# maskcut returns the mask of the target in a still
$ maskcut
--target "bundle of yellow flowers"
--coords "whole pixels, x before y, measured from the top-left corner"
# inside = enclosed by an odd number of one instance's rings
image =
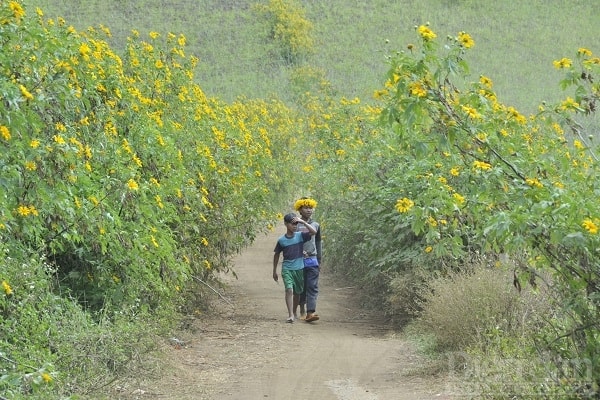
[[[317,204],[317,203],[314,199],[306,197],[303,197],[296,201],[294,205],[294,209],[297,211],[301,209],[303,207],[316,208]]]

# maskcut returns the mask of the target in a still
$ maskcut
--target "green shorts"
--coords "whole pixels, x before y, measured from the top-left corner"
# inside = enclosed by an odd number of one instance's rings
[[[294,293],[301,294],[304,290],[304,276],[303,269],[295,270],[291,270],[283,269],[282,272],[282,278],[284,283],[284,287],[287,289],[292,288]]]

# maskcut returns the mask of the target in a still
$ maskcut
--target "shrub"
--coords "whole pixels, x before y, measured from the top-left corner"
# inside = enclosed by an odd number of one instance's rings
[[[140,314],[135,316],[123,309],[113,315],[103,317],[100,322],[94,321],[76,301],[56,294],[56,285],[47,277],[56,275],[56,269],[36,255],[27,256],[17,249],[0,245],[3,258],[3,269],[0,278],[2,289],[0,295],[0,392],[12,399],[31,398],[58,399],[71,394],[97,391],[127,367],[132,368],[132,360],[139,354],[153,346],[151,334],[159,332],[159,326],[149,324],[147,318]]]
[[[500,331],[510,333],[521,332],[528,323],[534,321],[527,316],[537,308],[544,308],[543,303],[537,302],[538,298],[530,292],[519,293],[513,285],[511,273],[502,268],[491,268],[480,266],[471,271],[450,272],[429,282],[428,291],[423,294],[424,305],[417,323],[426,331],[434,335],[436,349],[440,351],[462,351],[477,343],[484,343],[491,332]]]
[[[304,11],[300,4],[292,0],[269,0],[268,4],[257,4],[254,9],[263,16],[270,28],[270,37],[276,44],[282,58],[290,65],[299,64],[299,62],[314,52],[314,42],[311,34],[312,30],[312,23],[306,19]]]

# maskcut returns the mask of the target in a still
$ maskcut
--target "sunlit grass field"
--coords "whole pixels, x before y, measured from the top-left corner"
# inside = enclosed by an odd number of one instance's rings
[[[386,67],[386,55],[405,48],[408,43],[415,40],[414,27],[427,22],[440,37],[466,30],[474,39],[476,44],[469,56],[474,80],[482,73],[493,80],[499,100],[531,113],[541,101],[554,101],[563,96],[558,85],[559,73],[552,67],[552,61],[564,57],[572,57],[579,47],[589,48],[596,54],[600,49],[598,22],[600,18],[600,2],[592,1],[537,0],[516,2],[511,0],[486,1],[466,0],[393,1],[387,0],[359,1],[353,0],[299,1],[306,11],[306,17],[313,23],[316,52],[307,62],[326,71],[326,76],[340,95],[370,101],[374,90],[380,87]],[[272,55],[266,31],[250,6],[258,1],[244,0],[183,0],[173,1],[143,0],[131,2],[112,0],[67,0],[60,2],[49,0],[32,0],[31,4],[41,7],[48,17],[61,16],[78,29],[104,24],[112,31],[114,48],[122,48],[131,30],[183,33],[188,40],[188,50],[199,57],[198,80],[207,94],[229,101],[240,95],[253,98],[275,95],[284,100],[289,100],[288,73],[283,62]]]

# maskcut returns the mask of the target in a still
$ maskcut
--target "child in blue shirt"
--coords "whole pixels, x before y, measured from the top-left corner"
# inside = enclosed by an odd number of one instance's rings
[[[316,229],[307,222],[292,213],[284,215],[284,223],[286,227],[286,233],[279,238],[274,249],[273,266],[273,278],[277,283],[279,279],[277,272],[280,256],[283,252],[283,258],[281,274],[284,283],[285,291],[285,301],[288,312],[288,318],[286,322],[290,323],[294,322],[295,318],[293,311],[297,308],[300,294],[304,289],[304,274],[303,247],[305,242],[310,241],[312,237],[317,233]],[[297,226],[300,223],[304,225],[309,232],[297,232]]]

